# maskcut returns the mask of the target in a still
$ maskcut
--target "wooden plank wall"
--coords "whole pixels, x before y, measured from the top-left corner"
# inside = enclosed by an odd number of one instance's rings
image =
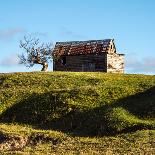
[[[64,66],[61,62],[61,60],[57,61],[54,62],[54,71],[101,71],[106,72],[106,53],[101,53],[99,54],[94,54],[80,55],[70,56],[66,56],[66,63]],[[93,67],[95,68],[90,68]]]

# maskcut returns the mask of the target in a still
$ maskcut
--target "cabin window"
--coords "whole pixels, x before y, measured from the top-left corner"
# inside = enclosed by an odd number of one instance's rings
[[[66,65],[66,57],[62,57],[61,62],[63,65]]]

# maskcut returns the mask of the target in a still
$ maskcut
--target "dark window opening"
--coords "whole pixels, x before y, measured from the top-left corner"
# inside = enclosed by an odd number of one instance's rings
[[[62,57],[61,62],[63,65],[66,65],[66,57]]]
[[[111,49],[113,49],[113,46],[111,44]]]

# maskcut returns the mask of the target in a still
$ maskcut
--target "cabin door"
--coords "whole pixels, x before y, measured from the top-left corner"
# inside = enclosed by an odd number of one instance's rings
[[[94,70],[95,72],[95,64],[93,63],[89,63],[89,71],[93,72]]]
[[[83,64],[82,67],[82,71],[87,72],[91,72],[95,71],[95,64],[93,63],[85,63],[87,64]]]

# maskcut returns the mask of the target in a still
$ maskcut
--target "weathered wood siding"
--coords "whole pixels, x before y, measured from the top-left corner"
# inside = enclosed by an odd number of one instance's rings
[[[62,57],[57,61],[54,62],[54,71],[101,71],[106,72],[107,68],[105,67],[107,66],[106,63],[106,53],[101,53],[99,54],[93,54],[81,55],[65,56]],[[62,59],[65,57],[67,58],[65,58],[66,60],[66,64],[62,64]]]
[[[112,54],[107,54],[107,72],[112,73],[124,73],[124,54],[118,54],[114,53]]]
[[[113,39],[106,39],[104,40],[96,40],[82,41],[62,42],[57,42],[54,49],[54,55],[58,60],[54,60],[54,71],[78,71],[76,72],[83,71],[85,72],[90,71],[90,72],[97,71],[105,72],[118,73],[124,73],[124,55],[122,54],[117,54],[115,45]]]

